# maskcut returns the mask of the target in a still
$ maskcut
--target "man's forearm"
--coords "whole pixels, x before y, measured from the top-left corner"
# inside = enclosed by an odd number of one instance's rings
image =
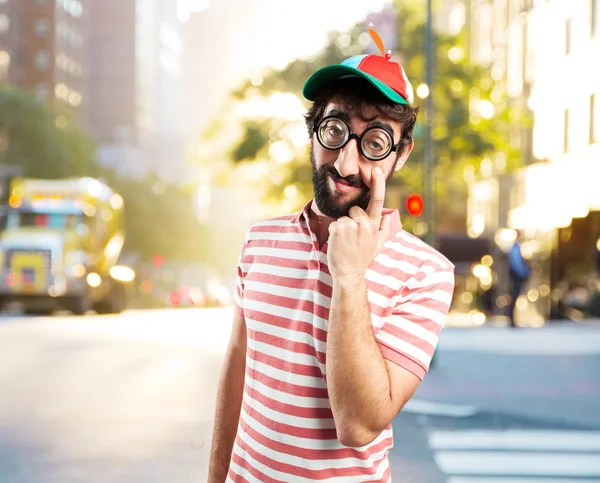
[[[240,414],[243,394],[246,351],[239,348],[234,348],[226,355],[223,367],[217,395],[215,417],[210,458],[208,483],[223,483],[226,479],[229,468],[232,451],[236,436]]]
[[[349,446],[360,446],[373,440],[382,429],[381,422],[387,415],[391,403],[390,382],[386,366],[373,334],[367,297],[366,282],[364,278],[348,281],[334,279],[328,331],[326,369],[329,395],[339,441]]]

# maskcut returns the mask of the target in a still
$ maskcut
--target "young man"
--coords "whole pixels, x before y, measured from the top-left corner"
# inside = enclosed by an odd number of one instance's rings
[[[412,90],[401,67],[387,56],[372,55],[355,57],[316,72],[305,84],[304,94],[313,104],[306,117],[310,137],[315,197],[299,213],[255,224],[248,232],[240,258],[233,330],[224,362],[218,396],[208,481],[212,483],[235,482],[390,482],[388,454],[393,445],[391,422],[413,394],[427,371],[451,301],[455,268],[446,258],[420,240],[402,230],[398,211],[383,209],[386,180],[405,163],[413,147],[412,132],[418,110],[412,107]]]

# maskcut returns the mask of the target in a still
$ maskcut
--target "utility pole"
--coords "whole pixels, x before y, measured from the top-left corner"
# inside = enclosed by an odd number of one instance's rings
[[[426,84],[429,91],[426,101],[424,142],[425,171],[424,176],[425,191],[424,202],[425,217],[427,225],[427,232],[425,236],[426,242],[435,248],[437,243],[435,230],[434,179],[435,168],[434,149],[432,137],[433,117],[433,63],[435,50],[433,44],[432,9],[432,0],[427,0],[427,14],[425,35],[426,35],[425,43],[426,69]]]

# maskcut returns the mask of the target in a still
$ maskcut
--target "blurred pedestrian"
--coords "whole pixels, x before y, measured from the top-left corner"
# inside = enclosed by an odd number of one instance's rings
[[[387,453],[393,447],[392,420],[414,393],[428,367],[450,304],[454,280],[454,267],[446,258],[420,240],[402,230],[398,211],[383,208],[387,180],[405,164],[413,147],[412,133],[418,109],[412,106],[413,92],[402,67],[382,51],[382,55],[361,55],[315,72],[305,84],[303,94],[313,103],[305,118],[310,138],[315,198],[297,213],[256,224],[248,232],[239,261],[233,329],[219,387],[209,475],[209,483],[261,481],[388,482],[391,474]]]
[[[531,269],[528,263],[522,255],[521,245],[522,235],[518,234],[517,239],[509,251],[508,256],[509,269],[511,285],[511,298],[509,306],[509,319],[511,327],[517,327],[515,318],[516,304],[519,297],[527,281],[531,274]]]
[[[595,259],[596,269],[598,273],[599,276],[600,274],[600,238],[599,238],[596,243],[595,250]]]

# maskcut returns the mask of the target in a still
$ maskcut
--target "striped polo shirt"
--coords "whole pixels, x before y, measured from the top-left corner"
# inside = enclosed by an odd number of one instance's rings
[[[390,482],[391,478],[388,454],[394,443],[391,424],[372,442],[360,448],[345,447],[337,439],[326,383],[326,352],[329,311],[332,293],[332,279],[327,264],[327,243],[320,248],[309,223],[310,202],[298,213],[254,224],[247,234],[240,257],[234,310],[245,318],[247,333],[246,373],[241,413],[227,480],[234,483],[307,482],[321,481],[350,483],[357,482]],[[454,282],[454,267],[446,258],[419,239],[402,230],[398,211],[384,210],[392,215],[390,235],[383,248],[370,265],[366,274],[370,310],[374,336],[384,357],[421,378],[427,371],[451,302]]]

